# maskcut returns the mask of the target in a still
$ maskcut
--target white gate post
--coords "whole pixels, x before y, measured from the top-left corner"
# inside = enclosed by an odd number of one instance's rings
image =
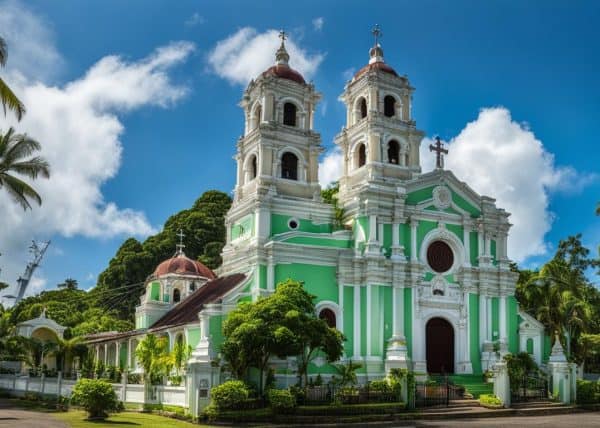
[[[503,361],[496,363],[493,367],[493,385],[494,395],[498,397],[502,402],[505,407],[510,407],[511,403],[511,394],[510,385],[507,364]]]

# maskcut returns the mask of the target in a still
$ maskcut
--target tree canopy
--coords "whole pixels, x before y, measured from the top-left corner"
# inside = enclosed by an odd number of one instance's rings
[[[109,263],[108,267],[99,275],[98,285],[91,293],[97,297],[99,306],[109,310],[115,310],[120,318],[129,320],[133,318],[135,307],[139,302],[139,298],[144,291],[144,282],[159,263],[173,256],[178,239],[177,234],[182,229],[184,236],[185,253],[188,257],[199,260],[211,269],[218,267],[222,262],[220,254],[225,242],[225,233],[224,218],[231,205],[231,198],[223,192],[212,190],[204,193],[191,207],[172,216],[167,220],[162,231],[146,239],[143,243],[133,238],[129,238],[123,243]]]

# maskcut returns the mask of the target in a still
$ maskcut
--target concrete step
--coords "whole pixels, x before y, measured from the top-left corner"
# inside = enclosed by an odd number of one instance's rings
[[[511,407],[515,409],[526,409],[530,408],[551,407],[553,408],[558,407],[572,407],[563,403],[549,400],[536,400],[534,401],[515,403],[511,403]]]

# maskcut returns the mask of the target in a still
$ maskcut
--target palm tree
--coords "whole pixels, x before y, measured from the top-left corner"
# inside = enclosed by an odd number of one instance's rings
[[[64,282],[57,285],[58,288],[63,288],[69,290],[76,290],[78,287],[78,281],[72,278],[66,278]]]
[[[32,153],[41,149],[41,145],[35,140],[24,134],[16,134],[12,127],[4,134],[0,133],[0,188],[5,187],[9,194],[13,197],[16,202],[22,206],[24,210],[31,207],[28,199],[34,199],[40,206],[42,201],[38,193],[27,183],[14,175],[13,173],[26,176],[35,180],[40,173],[44,178],[49,178],[50,170],[48,162],[41,157],[34,157],[27,159]]]
[[[7,109],[14,111],[19,121],[25,112],[25,106],[16,96],[2,78],[0,78],[0,103],[2,104],[5,115],[6,115]],[[7,46],[5,40],[0,37],[0,67],[4,67],[6,65],[7,57]]]
[[[81,356],[85,353],[86,349],[85,345],[83,343],[83,338],[79,336],[76,336],[70,339],[65,339],[58,337],[54,353],[57,358],[57,366],[64,374],[66,371],[66,363],[68,359],[77,356]],[[60,359],[60,365],[58,364]]]
[[[145,384],[150,385],[151,381],[165,372],[165,358],[168,354],[168,343],[165,337],[158,338],[152,334],[148,334],[137,346],[135,352],[136,357],[144,371]]]

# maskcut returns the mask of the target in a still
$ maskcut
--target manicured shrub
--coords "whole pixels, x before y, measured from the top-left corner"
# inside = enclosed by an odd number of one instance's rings
[[[282,390],[278,389],[272,389],[268,391],[268,398],[270,406],[275,413],[292,413],[296,406],[296,402],[295,397],[290,391],[286,389]]]
[[[371,391],[382,392],[391,392],[391,390],[390,386],[386,380],[374,380],[376,381],[371,381],[369,384],[369,388]]]
[[[212,403],[220,410],[235,409],[237,403],[242,402],[247,399],[249,395],[249,391],[244,382],[237,380],[230,380],[211,389],[211,393]]]
[[[89,419],[104,419],[108,417],[108,413],[119,411],[122,407],[120,402],[118,401],[117,396],[110,383],[104,380],[94,379],[80,379],[74,386],[71,398],[72,403],[85,409],[88,413]]]
[[[577,380],[577,404],[592,404],[600,402],[600,396],[598,386],[595,382],[584,380]]]
[[[481,394],[479,398],[480,405],[481,404],[485,406],[502,406],[503,404],[501,400],[496,396],[492,394]]]

